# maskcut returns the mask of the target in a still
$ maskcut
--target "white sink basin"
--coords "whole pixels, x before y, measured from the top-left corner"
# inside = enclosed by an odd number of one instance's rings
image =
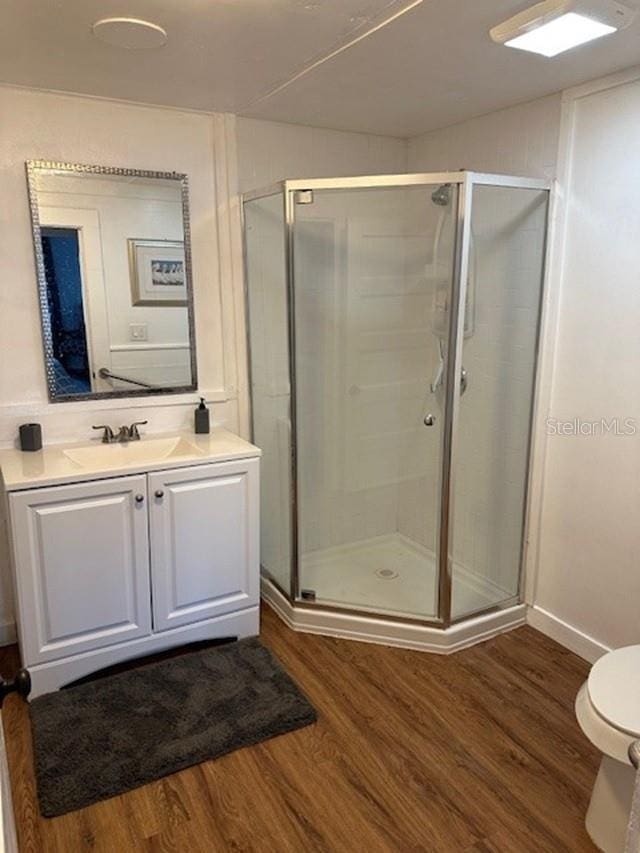
[[[152,464],[166,460],[171,460],[202,456],[204,452],[181,436],[165,438],[147,438],[126,443],[100,444],[75,448],[64,449],[64,455],[76,464],[89,469],[126,467],[130,465],[147,464]]]

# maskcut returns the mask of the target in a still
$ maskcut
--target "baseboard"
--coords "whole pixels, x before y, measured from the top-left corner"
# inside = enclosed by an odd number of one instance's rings
[[[593,663],[612,649],[603,644],[571,625],[545,610],[538,607],[527,607],[527,615],[526,619],[528,624],[551,638],[584,659]]]
[[[518,605],[480,616],[474,617],[445,629],[408,622],[391,620],[375,615],[368,615],[291,605],[287,598],[264,575],[261,580],[261,590],[262,598],[292,630],[302,632],[439,654],[450,654],[525,624],[525,605]]]
[[[16,628],[15,622],[11,621],[0,622],[0,646],[4,646],[16,643],[17,639]]]

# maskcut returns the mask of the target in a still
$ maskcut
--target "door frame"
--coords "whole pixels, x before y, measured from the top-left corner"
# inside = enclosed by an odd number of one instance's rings
[[[40,227],[74,229],[78,234],[79,262],[80,267],[84,317],[92,392],[102,392],[112,390],[112,386],[99,376],[99,368],[104,367],[111,368],[111,350],[107,301],[105,284],[99,213],[94,209],[50,205],[45,202],[39,211]]]

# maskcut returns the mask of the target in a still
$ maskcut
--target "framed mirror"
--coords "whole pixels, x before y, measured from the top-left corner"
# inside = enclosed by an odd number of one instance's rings
[[[197,384],[187,176],[179,174],[42,161],[26,162],[49,398],[52,402],[195,391]]]

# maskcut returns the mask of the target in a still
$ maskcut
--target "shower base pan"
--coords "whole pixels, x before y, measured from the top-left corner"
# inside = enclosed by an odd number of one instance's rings
[[[433,617],[437,611],[437,573],[435,553],[401,533],[392,533],[304,554],[301,559],[301,588],[315,591],[316,601],[324,605],[368,611],[376,615],[418,619]],[[512,594],[456,563],[453,572],[452,595],[452,616],[453,621],[465,615],[487,610],[497,603],[509,599]]]
[[[488,639],[498,634],[524,624],[526,607],[512,600],[504,604],[509,594],[459,565],[454,567],[453,588],[453,619],[465,619],[445,629],[420,623],[419,619],[429,619],[435,611],[436,593],[436,565],[433,553],[401,534],[395,533],[302,555],[301,566],[302,589],[315,592],[315,605],[310,605],[303,601],[291,602],[268,577],[262,577],[262,597],[293,630],[446,654]]]

